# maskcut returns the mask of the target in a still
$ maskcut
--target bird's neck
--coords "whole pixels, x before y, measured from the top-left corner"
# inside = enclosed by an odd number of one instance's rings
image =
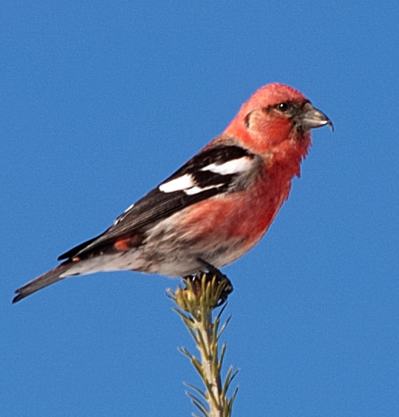
[[[239,143],[245,146],[252,152],[261,156],[263,160],[268,161],[266,169],[277,170],[289,180],[294,176],[300,176],[300,166],[301,162],[306,156],[311,145],[311,139],[310,132],[300,133],[292,129],[282,130],[275,132],[268,132],[271,134],[257,137],[254,136],[253,132],[249,133],[241,124],[236,123],[232,123],[226,130],[221,138],[229,138],[240,137]]]
[[[311,144],[310,135],[308,135],[300,139],[288,139],[275,146],[268,149],[266,160],[268,161],[266,169],[270,172],[279,172],[279,175],[284,176],[286,180],[290,180],[295,176],[300,176],[300,166],[302,161],[306,156]]]

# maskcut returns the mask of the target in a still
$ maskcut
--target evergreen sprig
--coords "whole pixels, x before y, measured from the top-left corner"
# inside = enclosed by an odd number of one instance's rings
[[[229,398],[229,389],[238,371],[230,366],[223,381],[221,374],[226,351],[226,343],[220,344],[220,338],[230,320],[230,316],[223,324],[221,317],[225,309],[226,303],[214,318],[213,311],[226,301],[228,295],[232,290],[230,282],[225,276],[212,276],[206,273],[202,273],[184,281],[184,286],[169,294],[176,304],[175,312],[179,315],[192,337],[199,353],[198,357],[191,353],[184,347],[180,348],[180,352],[188,358],[202,381],[205,388],[201,389],[191,384],[185,384],[189,388],[187,395],[200,413],[201,417],[231,417],[233,404],[239,388],[234,389],[233,393]],[[194,413],[193,416],[199,417]]]

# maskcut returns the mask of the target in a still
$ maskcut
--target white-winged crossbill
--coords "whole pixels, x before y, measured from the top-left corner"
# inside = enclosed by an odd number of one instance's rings
[[[104,271],[131,270],[173,276],[187,276],[212,267],[219,268],[234,261],[253,247],[266,232],[289,193],[293,177],[299,175],[301,162],[306,155],[311,144],[310,129],[332,124],[327,116],[315,108],[303,94],[287,85],[273,83],[262,87],[245,103],[225,130],[178,170],[123,213],[105,232],[73,248],[58,258],[61,262],[58,266],[16,290],[15,302],[51,284],[68,277]]]

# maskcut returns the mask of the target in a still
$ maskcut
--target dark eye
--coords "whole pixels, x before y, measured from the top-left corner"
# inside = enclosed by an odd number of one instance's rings
[[[281,103],[279,103],[276,107],[279,111],[283,112],[287,112],[291,107],[289,103],[283,102]]]

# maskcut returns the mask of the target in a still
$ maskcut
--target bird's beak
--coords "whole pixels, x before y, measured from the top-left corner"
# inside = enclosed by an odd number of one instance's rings
[[[327,125],[334,131],[334,127],[332,121],[327,117],[328,116],[316,108],[309,102],[303,106],[301,113],[297,115],[297,122],[303,129],[307,130],[320,127]]]

